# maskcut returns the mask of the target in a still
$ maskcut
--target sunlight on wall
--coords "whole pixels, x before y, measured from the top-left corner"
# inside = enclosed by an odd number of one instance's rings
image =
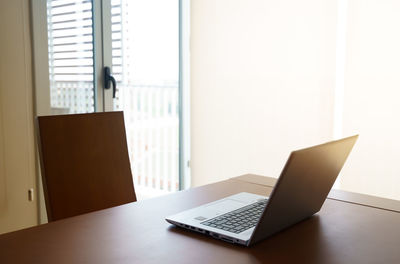
[[[400,146],[400,124],[397,120],[400,112],[398,101],[400,80],[400,36],[398,32],[400,3],[393,0],[349,1],[345,0],[269,1],[255,0],[249,1],[208,0],[204,1],[193,1],[191,43],[192,77],[192,172],[194,185],[200,185],[247,173],[253,173],[278,177],[290,150],[324,142],[338,137],[360,134],[359,139],[342,172],[339,187],[346,190],[391,198],[400,199],[400,168],[397,163]]]

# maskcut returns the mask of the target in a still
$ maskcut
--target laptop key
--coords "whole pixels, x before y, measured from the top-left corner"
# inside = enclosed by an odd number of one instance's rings
[[[263,211],[266,204],[266,200],[262,200],[264,201],[257,202],[251,205],[243,207],[212,219],[201,222],[201,224],[228,231],[236,233],[240,233],[250,228],[254,227],[257,223]]]

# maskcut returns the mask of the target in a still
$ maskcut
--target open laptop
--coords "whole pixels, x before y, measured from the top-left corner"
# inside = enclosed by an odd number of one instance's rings
[[[166,221],[177,226],[203,233],[228,242],[249,246],[299,222],[311,216],[319,211],[344,164],[359,135],[350,137],[295,151],[291,153],[273,190],[269,197],[243,192],[207,204],[167,217]]]

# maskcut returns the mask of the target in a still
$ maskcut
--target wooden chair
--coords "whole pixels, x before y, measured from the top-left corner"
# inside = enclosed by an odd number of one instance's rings
[[[128,153],[123,114],[122,112],[107,112],[103,113],[78,114],[51,116],[42,116],[37,118],[39,143],[39,150],[41,162],[41,170],[48,220],[53,221],[127,203],[136,201]]]

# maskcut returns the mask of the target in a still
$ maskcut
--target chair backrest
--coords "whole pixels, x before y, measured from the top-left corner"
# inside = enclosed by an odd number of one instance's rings
[[[80,114],[49,116],[42,116],[37,118],[41,170],[48,220],[53,221],[77,215],[136,201],[128,152],[124,121],[122,112],[105,112],[101,113]]]

